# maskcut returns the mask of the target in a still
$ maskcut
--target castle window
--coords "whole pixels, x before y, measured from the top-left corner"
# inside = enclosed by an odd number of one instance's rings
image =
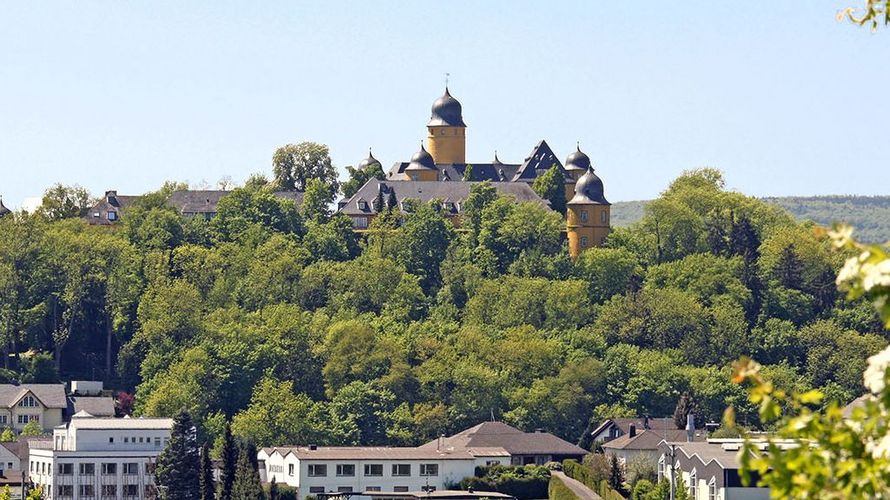
[[[588,237],[586,236],[582,236],[581,239],[581,246],[582,248],[586,248],[588,245]]]
[[[583,222],[587,222],[588,220],[588,211],[586,210],[582,210],[580,213],[580,220]]]
[[[608,214],[606,210],[602,210],[601,213],[601,221],[602,223],[606,223],[608,220]]]

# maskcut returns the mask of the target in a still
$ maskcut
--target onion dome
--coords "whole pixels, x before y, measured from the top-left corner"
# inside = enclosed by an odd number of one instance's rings
[[[592,168],[588,168],[586,173],[579,178],[575,185],[575,195],[568,203],[569,205],[578,204],[592,204],[611,205],[604,197],[604,188],[602,180],[595,174]]]
[[[492,165],[494,165],[499,166],[504,164],[499,160],[497,153],[497,151],[495,151],[493,160]]]
[[[436,170],[435,162],[432,156],[427,152],[421,143],[421,149],[413,155],[408,166],[406,167],[405,171],[430,170]]]
[[[11,213],[11,210],[4,206],[2,202],[2,197],[0,197],[0,218],[1,218]]]
[[[578,144],[576,151],[571,153],[566,159],[565,170],[568,171],[585,171],[591,168],[591,162],[588,155],[581,151]]]
[[[462,106],[456,99],[451,96],[446,86],[445,94],[434,102],[432,106],[431,118],[427,126],[445,126],[466,127],[462,117]]]
[[[373,164],[377,163],[375,164],[382,166],[379,161],[373,157],[370,147],[369,149],[369,154],[367,158],[361,161],[358,165],[358,170],[364,170]]]

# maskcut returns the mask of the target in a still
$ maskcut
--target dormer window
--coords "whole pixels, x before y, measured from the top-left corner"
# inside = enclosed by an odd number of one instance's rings
[[[113,221],[117,220],[117,213],[114,211],[108,211],[107,214],[107,218],[109,221]]]
[[[455,204],[452,202],[444,202],[443,207],[446,211],[450,212],[454,212],[455,210]]]
[[[25,397],[19,402],[19,407],[34,407],[38,406],[37,399],[33,396],[29,395]]]
[[[358,202],[358,206],[360,210],[364,211],[368,210],[368,205],[367,201],[363,200],[359,200]]]

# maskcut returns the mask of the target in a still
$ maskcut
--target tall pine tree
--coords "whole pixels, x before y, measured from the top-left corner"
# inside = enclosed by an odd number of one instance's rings
[[[774,271],[775,276],[783,287],[791,289],[801,290],[803,286],[803,264],[795,252],[793,243],[784,248]]]
[[[183,410],[175,417],[169,442],[158,458],[156,472],[156,479],[163,500],[200,500],[200,459],[195,427],[189,414]]]
[[[221,453],[222,466],[218,488],[218,496],[219,500],[231,500],[232,496],[232,490],[235,477],[238,458],[239,453],[237,445],[232,436],[230,423],[226,422]]]
[[[200,487],[200,496],[201,500],[215,500],[215,489],[209,446],[205,443],[201,449],[201,464]]]
[[[244,443],[240,448],[234,484],[233,484],[231,500],[265,500],[265,495],[262,487],[256,462],[256,449],[251,443]]]
[[[270,483],[268,498],[268,500],[279,500],[280,495],[279,494],[278,486],[275,477],[273,477]]]

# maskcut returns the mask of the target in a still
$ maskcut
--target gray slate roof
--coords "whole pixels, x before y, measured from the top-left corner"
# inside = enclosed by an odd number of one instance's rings
[[[502,448],[512,455],[583,455],[589,453],[584,449],[579,447],[547,432],[537,432],[527,433],[501,422],[484,422],[447,438],[442,442],[434,440],[419,447],[435,449],[439,447],[458,450],[462,449],[497,448]]]
[[[645,430],[648,424],[648,429],[660,431],[663,430],[677,430],[675,423],[672,417],[664,418],[649,418],[647,425],[647,420],[643,417],[635,418],[611,418],[604,421],[594,430],[590,433],[594,438],[613,425],[621,429],[623,434],[628,434],[631,425],[635,425],[637,431]]]
[[[602,447],[607,450],[611,449],[620,450],[656,450],[660,442],[664,441],[673,442],[684,442],[687,438],[686,430],[679,430],[673,429],[656,431],[650,430],[638,430],[635,436],[631,437],[629,433],[623,435],[610,441],[603,443]],[[704,441],[706,438],[706,433],[702,430],[697,430],[694,436],[694,441]]]
[[[480,183],[476,182],[454,181],[381,181],[377,179],[371,179],[348,200],[343,203],[340,212],[355,216],[376,214],[373,203],[382,184],[385,202],[391,190],[395,193],[396,199],[399,204],[406,199],[415,199],[423,203],[439,198],[449,205],[445,210],[458,215],[461,211],[461,204],[469,195],[471,187]],[[535,202],[549,207],[548,203],[535,193],[527,183],[491,183],[500,195],[513,196],[517,202]],[[360,208],[362,200],[366,203],[364,209]]]
[[[73,415],[79,412],[83,411],[95,417],[115,417],[115,408],[114,399],[110,397],[80,396],[72,396],[68,398],[70,403],[68,410],[69,414]]]
[[[29,392],[33,394],[45,407],[50,408],[67,409],[67,403],[66,393],[64,384],[23,384],[19,385],[7,384],[0,384],[0,406],[10,408],[14,406]]]

